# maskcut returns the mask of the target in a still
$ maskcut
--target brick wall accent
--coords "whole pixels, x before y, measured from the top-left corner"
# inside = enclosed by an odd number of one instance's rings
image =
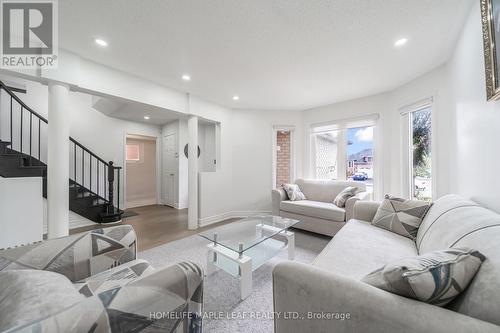
[[[282,183],[291,183],[290,176],[290,163],[291,151],[290,136],[290,132],[277,131],[277,150],[276,154],[277,158],[276,163],[276,187],[279,187]]]

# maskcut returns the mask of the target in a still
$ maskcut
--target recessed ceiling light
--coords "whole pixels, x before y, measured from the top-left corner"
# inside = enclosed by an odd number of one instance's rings
[[[233,100],[236,101],[238,101],[240,99],[239,96],[235,95],[234,97],[233,95]]]
[[[108,45],[108,44],[105,40],[98,38],[96,38],[95,41],[96,44],[102,47],[107,47]]]
[[[185,81],[190,81],[191,79],[190,75],[184,74],[183,76],[182,74],[182,79]]]
[[[395,48],[396,47],[401,47],[405,45],[406,43],[407,45],[408,39],[406,38],[402,38],[398,40],[394,43]]]
[[[146,120],[149,120],[150,118],[150,116],[144,116],[145,121]]]

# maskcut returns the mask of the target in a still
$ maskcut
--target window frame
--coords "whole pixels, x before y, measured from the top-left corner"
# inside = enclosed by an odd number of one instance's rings
[[[144,157],[143,159],[144,149],[144,145],[141,143],[129,143],[131,144],[126,144],[125,155],[125,162],[128,163],[143,163]],[[137,160],[133,159],[128,159],[127,152],[128,154],[128,146],[137,146],[138,148],[138,158]]]
[[[437,162],[435,157],[437,152],[436,135],[436,105],[434,96],[429,96],[431,97],[424,98],[414,103],[405,106],[399,109],[401,117],[401,135],[402,139],[401,146],[402,150],[401,155],[402,157],[401,162],[402,166],[401,179],[401,195],[406,198],[410,199],[414,199],[413,178],[413,150],[412,133],[413,127],[411,114],[426,109],[430,109],[431,115],[431,185],[432,189],[431,194],[431,200],[435,200],[438,196],[437,187]]]

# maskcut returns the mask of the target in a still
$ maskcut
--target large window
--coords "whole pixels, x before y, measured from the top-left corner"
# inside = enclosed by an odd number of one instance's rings
[[[410,113],[409,122],[410,120],[410,144],[409,151],[411,173],[410,176],[410,189],[413,198],[421,200],[432,201],[432,184],[431,151],[432,116],[430,107],[425,107]]]
[[[355,120],[315,126],[311,128],[310,145],[310,176],[316,179],[345,180],[356,181],[366,183],[367,191],[373,193],[375,172],[374,161],[374,132],[376,119],[375,115],[372,119]]]
[[[368,192],[373,192],[374,164],[373,160],[374,150],[374,141],[373,137],[374,133],[374,126],[366,126],[368,127],[347,128],[347,180],[361,181],[366,184]]]

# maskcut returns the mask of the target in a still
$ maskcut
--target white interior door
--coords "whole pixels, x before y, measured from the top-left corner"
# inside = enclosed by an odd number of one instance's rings
[[[173,207],[175,204],[175,187],[177,175],[177,165],[178,153],[176,148],[177,138],[177,134],[165,134],[163,138],[163,157],[164,163],[162,179],[162,193],[164,205],[165,204]]]

